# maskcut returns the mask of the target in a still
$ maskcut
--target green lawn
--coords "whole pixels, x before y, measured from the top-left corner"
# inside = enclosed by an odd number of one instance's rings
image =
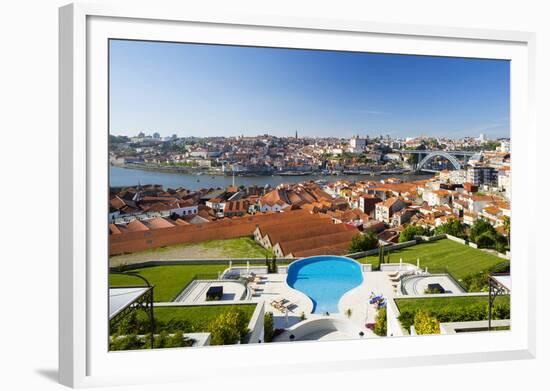
[[[234,308],[243,311],[249,321],[255,309],[256,304],[242,304],[238,305],[218,305],[202,306],[180,307],[154,307],[155,321],[166,324],[171,321],[178,322],[184,321],[189,323],[189,328],[184,332],[197,332],[208,331],[210,323],[219,315]]]
[[[133,253],[113,256],[108,260],[111,267],[154,260],[193,259],[206,259],[219,258],[223,259],[246,258],[265,258],[266,254],[266,250],[249,237],[242,237],[231,239],[206,241],[198,243],[190,243],[161,247]]]
[[[391,263],[399,263],[401,257],[404,262],[416,265],[419,258],[421,268],[428,267],[428,271],[432,270],[437,271],[445,268],[459,281],[470,275],[486,270],[498,264],[506,261],[496,256],[468,246],[454,242],[448,239],[443,239],[435,241],[423,243],[391,252],[390,259]],[[378,263],[378,254],[374,255],[359,259],[360,262],[367,263]]]
[[[154,287],[154,300],[158,302],[163,302],[172,301],[176,296],[195,276],[204,277],[217,278],[218,272],[221,272],[227,268],[229,264],[221,265],[176,265],[156,266],[148,267],[132,270],[132,272],[136,272],[147,279]],[[109,275],[109,286],[143,285],[143,281],[136,277],[114,274]],[[202,274],[207,276],[200,276]]]
[[[264,258],[267,253],[268,257],[272,254],[256,243],[252,238],[246,237],[223,240],[218,240],[206,241],[199,244],[206,250],[214,249],[221,251],[227,254],[227,257],[238,258]]]

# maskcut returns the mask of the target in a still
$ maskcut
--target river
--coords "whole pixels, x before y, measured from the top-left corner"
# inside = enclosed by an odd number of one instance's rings
[[[124,187],[135,186],[139,183],[143,184],[159,184],[166,188],[177,188],[182,187],[191,190],[196,190],[202,188],[224,188],[231,185],[233,180],[231,176],[222,176],[198,175],[150,171],[146,170],[124,168],[115,166],[110,166],[110,187]],[[319,175],[289,176],[281,176],[277,175],[269,176],[252,176],[248,177],[240,176],[235,176],[235,185],[238,186],[242,185],[247,186],[257,185],[262,187],[268,184],[274,187],[282,183],[296,183],[322,179],[328,182],[334,182],[338,180],[345,179],[350,181],[369,180],[378,181],[384,178],[393,177],[399,178],[404,182],[428,178],[432,174],[402,174],[380,175],[373,176],[367,175],[350,175],[344,174],[336,176]]]

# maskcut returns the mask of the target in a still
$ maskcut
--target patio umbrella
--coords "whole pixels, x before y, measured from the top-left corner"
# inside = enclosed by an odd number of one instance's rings
[[[232,267],[232,262],[230,259],[229,264],[229,269],[233,268]]]
[[[417,260],[417,268],[420,269],[420,262],[418,257]]]
[[[249,273],[250,267],[250,263],[247,259],[247,273]]]
[[[400,259],[399,268],[400,272],[402,269],[402,265],[403,261],[401,257]]]

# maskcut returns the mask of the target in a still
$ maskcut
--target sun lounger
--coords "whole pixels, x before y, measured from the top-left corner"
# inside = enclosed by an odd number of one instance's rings
[[[283,299],[279,300],[272,300],[270,304],[274,307],[277,308],[284,308]]]

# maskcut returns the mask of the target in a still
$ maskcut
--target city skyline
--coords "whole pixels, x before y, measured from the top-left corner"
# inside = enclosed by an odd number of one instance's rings
[[[509,61],[309,50],[264,48],[110,40],[110,134],[132,136],[140,132],[157,132],[164,136],[175,134],[181,137],[253,136],[265,133],[281,137],[293,136],[295,132],[307,137],[337,137],[389,135],[393,137],[476,137],[483,133],[490,138],[509,137]]]

